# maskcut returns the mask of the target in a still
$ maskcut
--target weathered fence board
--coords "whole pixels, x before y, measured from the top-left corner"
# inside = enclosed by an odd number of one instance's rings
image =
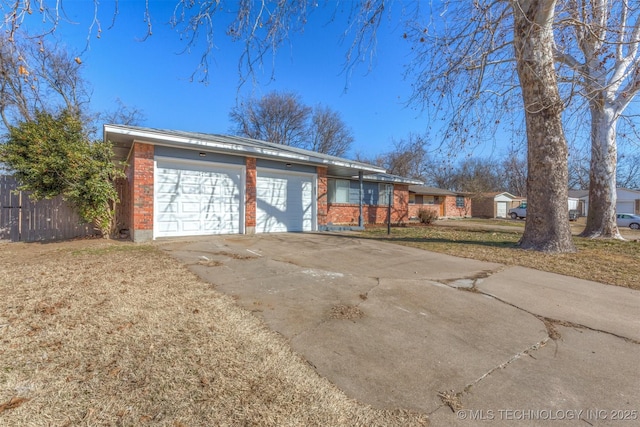
[[[76,212],[60,197],[49,200],[33,201],[29,198],[27,192],[17,191],[17,183],[12,176],[0,176],[0,239],[25,242],[59,240],[95,235],[96,231],[92,225],[81,222]]]

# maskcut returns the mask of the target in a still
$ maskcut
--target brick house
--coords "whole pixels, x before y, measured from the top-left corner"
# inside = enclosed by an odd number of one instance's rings
[[[471,216],[472,202],[468,195],[432,187],[417,185],[411,185],[408,187],[409,193],[409,217],[414,220],[418,218],[418,214],[420,210],[428,210],[432,211],[440,218],[459,218]]]
[[[116,221],[119,229],[126,230],[134,241],[139,242],[165,237],[222,234],[243,234],[325,230],[336,224],[360,225],[385,222],[390,198],[392,222],[401,222],[409,218],[409,185],[418,182],[387,174],[380,167],[310,151],[247,138],[116,125],[104,125],[104,138],[113,144],[115,161],[124,162],[126,179],[119,185],[122,204],[117,208]]]

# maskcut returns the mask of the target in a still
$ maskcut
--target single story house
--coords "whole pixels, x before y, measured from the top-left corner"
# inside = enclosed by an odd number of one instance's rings
[[[640,214],[640,191],[620,187],[616,189],[616,213],[623,213]],[[589,190],[570,190],[569,193],[570,197],[576,197],[579,201],[579,210],[581,210],[581,215],[586,216],[588,212],[589,196]]]
[[[509,209],[518,207],[526,198],[516,196],[507,192],[494,192],[490,193],[485,193],[473,199],[472,214],[473,217],[488,218],[507,218]]]
[[[419,211],[425,209],[433,211],[440,218],[452,218],[467,217],[471,215],[471,200],[467,195],[437,188],[420,185],[409,185],[409,217],[417,220]]]
[[[117,227],[126,230],[134,241],[139,242],[164,237],[221,234],[249,234],[258,233],[325,230],[336,224],[358,224],[386,222],[389,199],[392,205],[391,222],[408,221],[409,185],[420,182],[389,175],[380,167],[320,153],[248,138],[117,125],[104,125],[104,138],[114,145],[114,160],[124,162],[126,179],[118,185],[121,203],[116,212]]]

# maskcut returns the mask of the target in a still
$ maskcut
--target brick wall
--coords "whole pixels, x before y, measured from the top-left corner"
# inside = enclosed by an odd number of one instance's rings
[[[322,226],[327,224],[329,220],[328,215],[329,208],[328,207],[327,182],[327,167],[317,167],[317,220],[318,226]]]
[[[473,200],[471,216],[475,217],[494,218],[497,213],[497,208],[496,203],[493,196],[487,196],[483,197],[478,197]]]
[[[326,217],[327,223],[357,225],[359,217],[359,204],[327,204],[327,213]],[[394,202],[391,211],[391,223],[407,222],[409,218],[408,203],[409,194],[407,185],[400,185],[396,184],[394,187]],[[363,215],[365,224],[383,224],[387,222],[388,212],[388,207],[383,205],[377,206],[363,205]]]
[[[417,204],[409,205],[408,210],[409,208],[409,218],[417,218],[420,210],[429,210],[434,212],[438,217],[442,216],[441,211],[442,213],[442,206],[439,202],[435,204]]]
[[[256,190],[257,180],[256,159],[248,157],[246,159],[246,194],[245,217],[245,232],[248,234],[254,234],[256,225],[256,199],[257,195]]]
[[[131,205],[131,218],[130,222],[131,230],[131,236],[135,242],[140,241],[151,240],[153,237],[153,215],[154,179],[154,148],[152,145],[140,143],[134,143],[130,157],[130,165],[127,171],[127,175],[130,183]]]
[[[471,202],[470,198],[466,197],[464,199],[464,207],[456,207],[456,196],[445,196],[444,205],[444,216],[451,218],[452,217],[464,217],[471,216]]]
[[[438,196],[438,201],[434,204],[417,204],[409,205],[408,210],[410,219],[418,216],[418,213],[421,209],[434,211],[438,217],[446,217],[450,218],[471,216],[471,209],[472,203],[470,198],[465,197],[465,206],[460,208],[456,206],[456,196]]]

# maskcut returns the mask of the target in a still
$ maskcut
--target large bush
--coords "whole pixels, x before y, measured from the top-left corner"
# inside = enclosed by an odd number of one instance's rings
[[[432,210],[426,209],[420,209],[418,213],[418,217],[421,223],[426,224],[430,224],[434,222],[434,221],[438,219],[438,215]]]
[[[112,223],[115,205],[118,199],[113,181],[122,174],[111,160],[112,154],[111,144],[101,141],[91,141],[84,131],[81,118],[66,109],[56,116],[45,112],[36,112],[34,120],[21,122],[16,126],[11,126],[6,137],[6,143],[0,146],[0,160],[6,164],[20,184],[20,190],[31,191],[31,197],[35,200],[52,198],[60,195],[74,207],[84,221],[92,223],[107,237]]]

